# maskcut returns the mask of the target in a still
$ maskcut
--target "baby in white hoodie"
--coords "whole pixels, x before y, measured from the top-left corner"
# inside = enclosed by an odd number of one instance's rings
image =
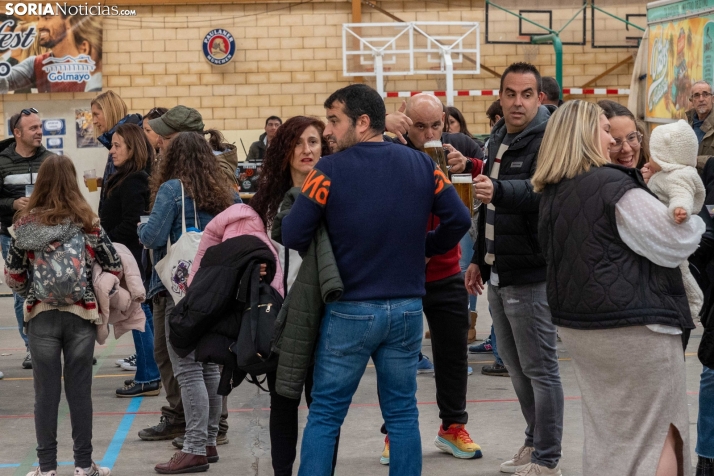
[[[656,127],[652,133],[650,141],[651,160],[641,170],[650,190],[668,207],[674,221],[679,224],[689,219],[692,214],[698,214],[702,208],[706,194],[704,185],[696,170],[698,147],[698,140],[691,126],[684,120]],[[703,304],[703,293],[689,271],[688,262],[684,261],[680,266],[687,296],[693,318],[697,317]]]

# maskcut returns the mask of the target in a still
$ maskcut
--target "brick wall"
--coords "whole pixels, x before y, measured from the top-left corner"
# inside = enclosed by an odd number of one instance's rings
[[[197,108],[202,114],[207,125],[225,131],[262,130],[266,116],[275,114],[285,118],[300,114],[324,116],[323,102],[329,93],[350,83],[342,74],[341,25],[351,21],[351,2],[315,1],[299,5],[279,2],[221,5],[136,7],[138,16],[128,18],[107,18],[104,22],[104,87],[120,94],[132,111],[145,112],[155,106],[171,107],[180,104]],[[484,1],[454,0],[428,2],[416,1],[379,1],[381,8],[406,21],[484,21]],[[634,53],[635,49],[593,49],[588,46],[564,46],[564,87],[578,87]],[[237,40],[237,56],[226,66],[213,66],[203,58],[200,41],[208,31],[219,27],[228,29]],[[510,63],[528,57],[524,46],[485,44],[482,25],[481,63],[500,72]],[[486,110],[494,98],[460,97],[454,104],[463,111],[473,133],[487,133]],[[5,95],[0,105],[7,118],[17,108],[16,101],[31,102],[41,108],[43,101],[71,99],[88,104],[94,93],[60,93],[43,95]],[[438,89],[437,76],[388,77],[386,91]],[[456,78],[456,89],[498,89],[499,79],[483,70],[480,75]],[[629,87],[632,65],[627,63],[594,85],[602,87]],[[554,55],[551,45],[538,46],[534,61],[544,75],[554,75]],[[363,22],[391,22],[387,16],[363,5]],[[597,28],[623,30],[622,24],[603,19]],[[396,110],[402,99],[387,99],[387,110]],[[374,84],[372,78],[365,78],[366,84]],[[644,1],[638,9],[644,14]],[[616,98],[626,104],[626,97]]]

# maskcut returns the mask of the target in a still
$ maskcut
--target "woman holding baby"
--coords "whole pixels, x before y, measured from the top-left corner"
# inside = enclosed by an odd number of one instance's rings
[[[539,238],[547,263],[547,292],[553,320],[572,359],[582,396],[585,443],[583,454],[583,475],[619,474],[657,476],[690,474],[689,425],[681,333],[694,327],[679,265],[697,248],[705,226],[695,210],[670,196],[670,208],[655,197],[634,168],[611,163],[609,150],[616,144],[610,133],[611,126],[602,108],[592,103],[576,100],[565,103],[551,117],[542,143],[538,163],[532,182],[535,190],[542,193],[540,205]],[[652,141],[672,142],[671,132],[661,125],[653,134]],[[682,223],[675,223],[675,210],[682,207],[687,214]],[[680,156],[687,152],[679,147]]]

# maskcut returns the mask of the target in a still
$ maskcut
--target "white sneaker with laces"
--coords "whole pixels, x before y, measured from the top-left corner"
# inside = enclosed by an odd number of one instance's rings
[[[84,468],[76,467],[75,469],[74,476],[110,476],[111,472],[109,468],[105,467],[100,467],[95,463],[93,462],[91,468]]]
[[[546,476],[562,476],[559,464],[553,469],[533,463],[530,463],[515,473],[516,476],[535,476],[539,475]]]
[[[522,446],[513,457],[512,459],[505,462],[500,465],[500,472],[507,473],[515,473],[526,466],[531,463],[531,455],[534,451],[534,447],[530,447]]]
[[[26,474],[28,475],[25,476],[57,476],[56,470],[52,470],[47,472],[42,473],[39,467],[35,469],[36,470]]]

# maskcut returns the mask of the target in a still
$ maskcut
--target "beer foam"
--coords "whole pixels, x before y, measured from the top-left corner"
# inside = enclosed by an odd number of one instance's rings
[[[442,142],[439,140],[433,140],[425,143],[423,147],[426,148],[442,148]]]
[[[470,183],[472,182],[472,178],[471,174],[453,174],[450,179],[452,183]]]

